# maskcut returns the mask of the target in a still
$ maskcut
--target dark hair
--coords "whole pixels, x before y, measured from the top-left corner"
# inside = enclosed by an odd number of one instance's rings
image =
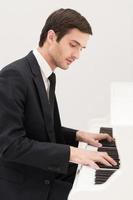
[[[55,11],[48,17],[44,26],[41,33],[40,37],[39,46],[42,47],[46,39],[48,31],[51,30],[52,30],[56,33],[57,37],[57,41],[59,42],[64,35],[71,29],[76,28],[82,32],[87,33],[92,35],[92,31],[91,27],[89,23],[86,19],[86,18],[81,15],[81,14],[76,11],[72,9],[65,9],[61,8],[61,9]]]

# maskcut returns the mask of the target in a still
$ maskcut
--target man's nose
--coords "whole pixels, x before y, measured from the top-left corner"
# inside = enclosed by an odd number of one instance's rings
[[[79,59],[80,55],[80,50],[77,50],[73,52],[73,58],[75,59]]]

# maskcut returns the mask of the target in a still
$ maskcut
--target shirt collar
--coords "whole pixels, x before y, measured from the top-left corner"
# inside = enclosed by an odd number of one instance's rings
[[[34,49],[33,52],[34,56],[35,56],[40,67],[41,73],[47,78],[51,75],[52,71],[50,67],[46,61],[37,49]]]

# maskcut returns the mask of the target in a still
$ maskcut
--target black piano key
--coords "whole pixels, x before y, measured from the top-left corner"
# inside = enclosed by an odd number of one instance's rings
[[[117,170],[96,170],[96,173],[98,176],[111,174],[115,171]]]
[[[112,138],[113,136],[113,129],[108,127],[101,127],[100,129],[100,133],[108,133]]]
[[[113,173],[109,174],[107,175],[109,176],[103,176],[105,175],[101,176],[97,176],[96,175],[95,182],[100,181],[106,181],[112,174]]]
[[[111,176],[109,176],[105,178],[101,178],[101,177],[96,179],[95,181],[97,184],[98,181],[102,182],[106,182],[109,178]]]
[[[120,166],[119,162],[115,161],[117,162],[117,165],[113,166],[115,165],[111,166],[107,166],[103,164],[99,163],[95,163],[101,168],[114,169],[119,169],[120,167],[118,166]]]
[[[110,148],[106,147],[100,147],[99,146],[98,151],[103,152],[107,152],[111,154],[118,154],[118,152],[116,148],[114,147]]]
[[[101,140],[100,142],[102,145],[102,147],[116,147],[116,145],[115,141],[110,142],[106,140]]]
[[[116,170],[96,170],[95,184],[101,184],[107,181],[108,179]]]
[[[101,140],[100,143],[101,143],[103,147],[116,147],[116,145],[115,141],[109,142],[109,141],[105,139],[106,140]],[[112,138],[113,136],[113,129],[111,128],[105,127],[101,127],[100,129],[100,133],[108,133]]]
[[[102,184],[106,181],[97,181],[96,184]]]
[[[97,182],[94,184],[100,184],[104,183],[109,179],[107,178],[106,180],[102,180],[98,179],[100,180],[94,180]]]

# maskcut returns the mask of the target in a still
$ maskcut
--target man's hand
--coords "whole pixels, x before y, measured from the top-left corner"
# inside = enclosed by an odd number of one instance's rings
[[[76,140],[79,141],[84,142],[90,145],[97,147],[101,147],[102,145],[99,141],[106,139],[107,140],[110,142],[112,142],[114,140],[110,135],[103,133],[104,134],[100,133],[101,134],[90,133],[82,131],[77,131],[76,134]]]
[[[70,162],[83,165],[89,166],[93,168],[94,169],[99,169],[99,166],[95,163],[100,163],[105,165],[108,166],[117,165],[117,163],[105,152],[95,152],[82,149],[77,148],[70,146],[70,158],[69,162]]]

